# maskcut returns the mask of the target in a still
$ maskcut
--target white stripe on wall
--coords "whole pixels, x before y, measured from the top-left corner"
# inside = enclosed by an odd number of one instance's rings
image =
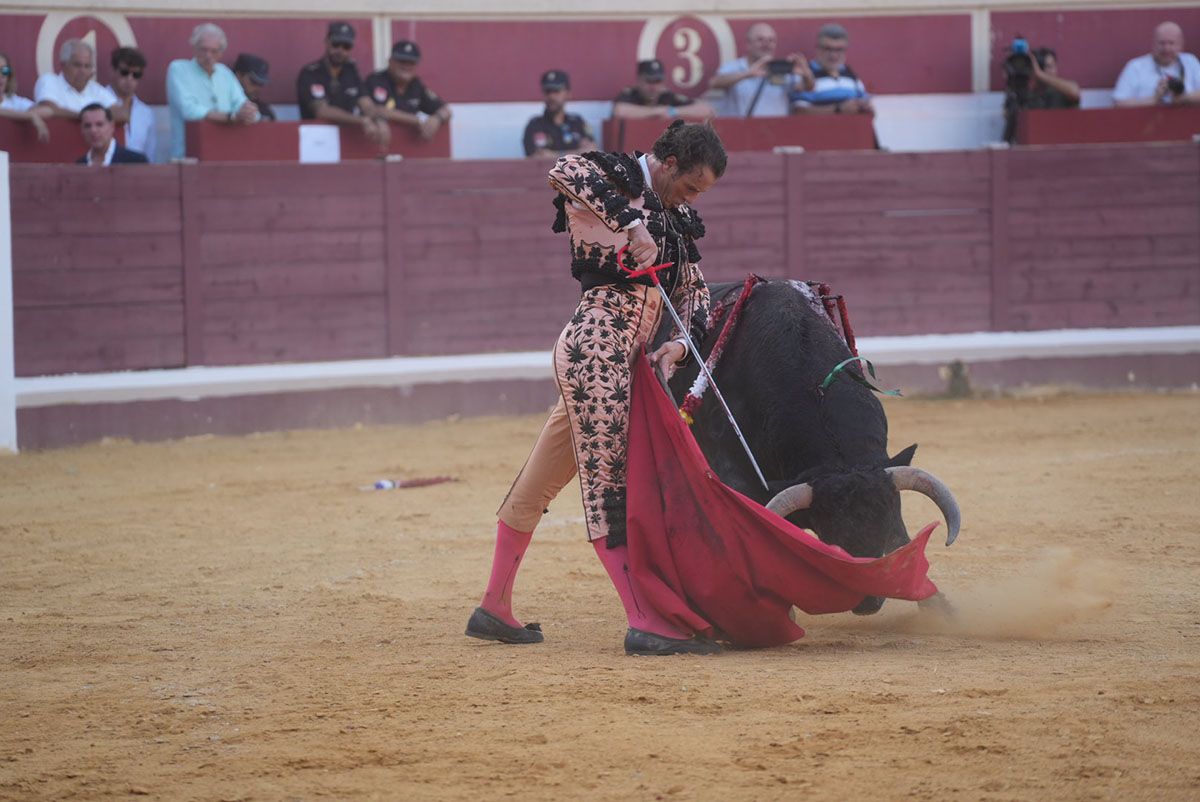
[[[550,351],[432,357],[403,357],[350,361],[175,369],[17,378],[15,382],[16,407],[29,408],[68,404],[178,399],[185,400],[259,394],[373,387],[399,387],[441,383],[510,380],[549,380],[552,376]],[[944,364],[957,360],[972,363],[1028,359],[1200,353],[1200,326],[1066,330],[875,337],[859,338],[859,352],[878,366]]]

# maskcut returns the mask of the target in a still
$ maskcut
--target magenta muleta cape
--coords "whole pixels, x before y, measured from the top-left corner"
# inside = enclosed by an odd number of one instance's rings
[[[795,526],[722,483],[709,466],[677,408],[657,380],[644,353],[635,360],[628,438],[628,543],[631,577],[641,599],[682,629],[744,647],[775,646],[795,641],[805,634],[788,616],[793,605],[809,615],[849,611],[869,595],[912,600],[926,599],[938,590],[929,577],[925,547],[936,522],[925,527],[909,544],[879,559],[857,558]]]

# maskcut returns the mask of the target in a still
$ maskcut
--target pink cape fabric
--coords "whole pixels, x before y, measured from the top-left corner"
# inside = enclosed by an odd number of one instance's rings
[[[792,605],[810,614],[850,611],[868,595],[915,600],[931,597],[937,589],[927,575],[926,543],[937,523],[926,526],[909,544],[879,559],[857,558],[795,526],[722,483],[711,470],[685,422],[655,376],[644,353],[635,362],[628,436],[627,536],[631,574],[640,598],[679,628],[710,638],[717,637],[742,647],[765,647],[789,643],[802,637],[805,631],[788,618]]]

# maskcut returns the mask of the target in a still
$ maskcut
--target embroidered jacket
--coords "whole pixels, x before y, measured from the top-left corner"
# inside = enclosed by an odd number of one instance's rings
[[[625,229],[640,219],[658,245],[660,262],[673,262],[675,267],[660,273],[660,279],[681,319],[688,324],[693,341],[699,343],[704,334],[709,302],[708,289],[697,263],[701,258],[694,242],[704,235],[704,226],[698,214],[686,205],[666,210],[654,190],[646,184],[638,158],[627,154],[595,152],[561,157],[549,173],[549,184],[559,192],[554,202],[559,211],[552,229],[557,232],[569,231],[572,257],[571,273],[586,289],[602,284],[653,283],[649,277],[629,279],[617,263],[617,250],[629,241]]]

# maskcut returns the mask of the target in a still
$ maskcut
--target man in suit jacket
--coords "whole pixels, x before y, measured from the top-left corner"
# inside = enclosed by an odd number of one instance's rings
[[[83,108],[80,113],[80,121],[83,137],[89,149],[76,163],[91,166],[107,166],[112,164],[135,163],[147,163],[149,159],[142,153],[119,146],[114,139],[115,127],[111,110],[95,102]]]

